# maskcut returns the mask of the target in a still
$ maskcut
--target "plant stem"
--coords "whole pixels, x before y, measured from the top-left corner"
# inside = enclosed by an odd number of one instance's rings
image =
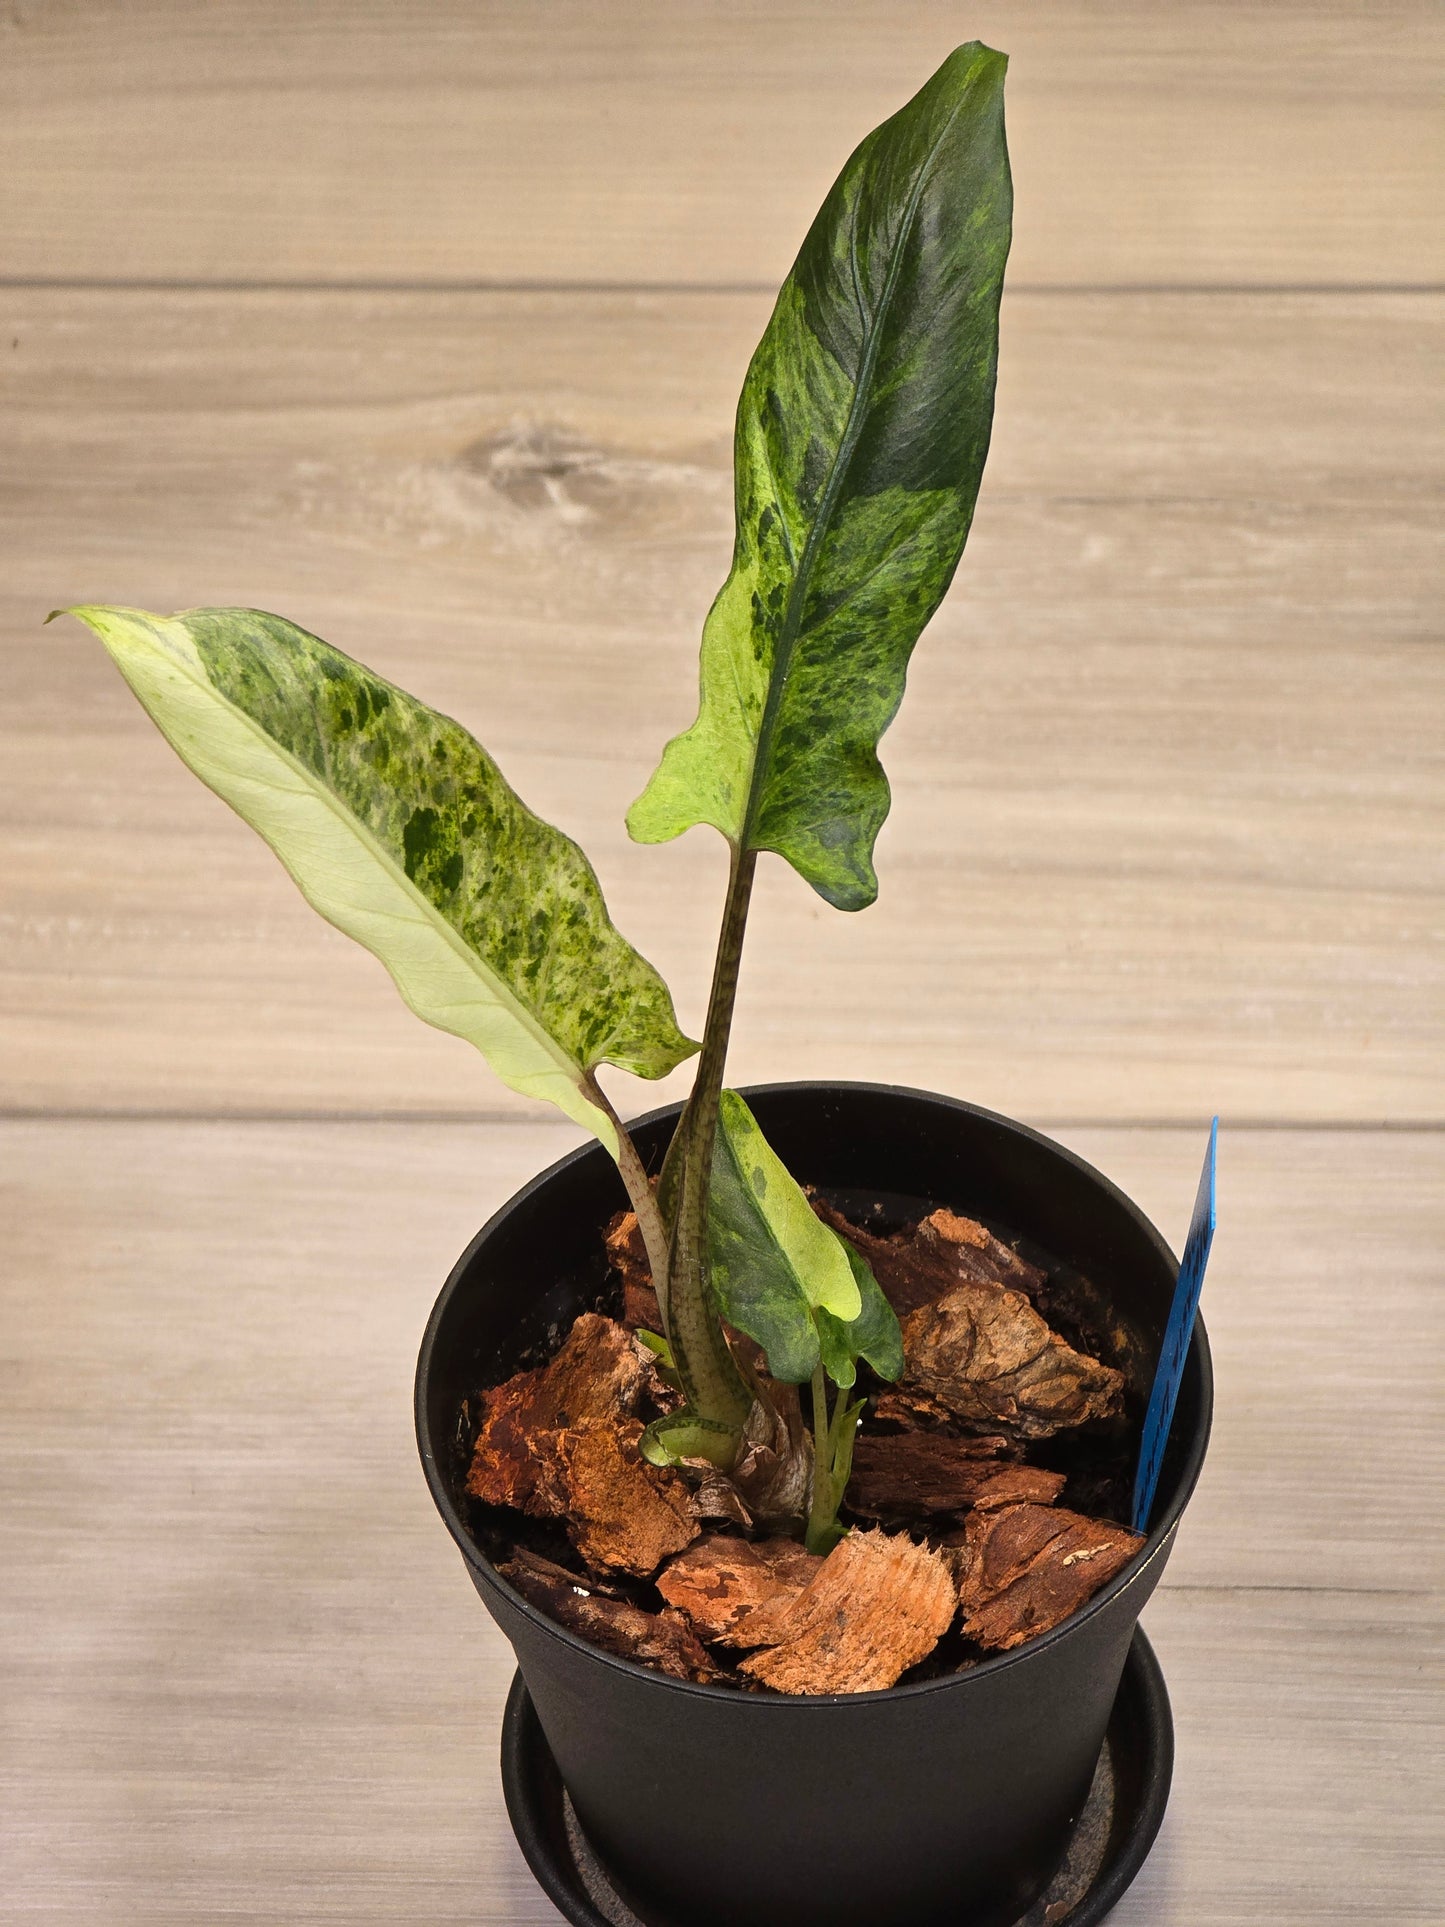
[[[812,1381],[814,1448],[813,1484],[804,1544],[809,1552],[826,1555],[845,1535],[836,1518],[850,1476],[858,1416],[863,1406],[852,1399],[850,1389],[839,1387],[831,1419],[828,1412],[827,1381],[821,1361],[814,1371]]]
[[[611,1103],[593,1077],[588,1076],[588,1095],[609,1118],[615,1128],[618,1144],[616,1162],[638,1222],[663,1318],[666,1326],[668,1301],[668,1237],[653,1187],[634,1143]]]
[[[859,1422],[865,1401],[853,1399],[850,1388],[840,1388],[830,1433],[830,1448],[833,1486],[831,1496],[834,1530],[838,1536],[843,1536],[836,1524],[836,1513],[847,1489],[851,1474]]]
[[[814,1368],[811,1387],[812,1397],[814,1452],[810,1509],[806,1527],[805,1544],[808,1551],[822,1554],[831,1548],[837,1502],[832,1493],[832,1427],[829,1420],[826,1376],[821,1362]]]
[[[753,1402],[730,1353],[708,1293],[707,1227],[712,1162],[726,1054],[736,996],[743,940],[756,860],[755,851],[734,849],[700,1058],[691,1098],[680,1124],[683,1164],[668,1267],[668,1334],[690,1407],[699,1416],[738,1429],[738,1437]]]

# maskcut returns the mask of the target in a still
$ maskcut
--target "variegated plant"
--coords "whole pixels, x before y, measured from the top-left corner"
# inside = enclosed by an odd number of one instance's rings
[[[726,1468],[765,1421],[769,1382],[812,1384],[810,1546],[832,1543],[859,1409],[852,1395],[859,1357],[885,1378],[902,1369],[897,1322],[863,1261],[816,1217],[739,1097],[722,1086],[750,890],[759,851],[779,853],[833,906],[859,910],[877,895],[872,849],[890,801],[876,746],[901,702],[910,652],[949,584],[967,536],[989,441],[1011,198],[1002,115],[1004,57],[974,43],[956,50],[911,102],[866,138],[847,163],[808,233],[744,380],[735,434],[736,539],[731,569],[703,627],[699,717],[671,743],[627,820],[634,839],[654,843],[706,822],[729,841],[730,878],[698,1071],[660,1183],[655,1189],[596,1072],[605,1063],[656,1079],[700,1048],[679,1031],[667,987],[610,922],[593,869],[574,842],[529,812],[465,729],[288,622],[250,610],[199,610],[168,618],[115,607],[77,607],[182,759],[266,839],[315,909],[379,956],[416,1014],[473,1042],[512,1089],[549,1100],[600,1138],[616,1161],[642,1228],[666,1329],[658,1341],[687,1399],[645,1442],[654,1457],[706,1456]],[[767,1377],[738,1362],[725,1325],[763,1347]]]

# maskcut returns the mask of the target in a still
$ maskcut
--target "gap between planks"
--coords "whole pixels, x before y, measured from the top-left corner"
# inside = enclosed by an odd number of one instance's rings
[[[333,279],[206,279],[0,276],[0,290],[44,292],[326,294],[387,294],[650,295],[765,296],[778,292],[772,281],[580,280],[557,279],[393,278]],[[1445,281],[1333,281],[1221,282],[1155,281],[1058,284],[1025,281],[1009,281],[1007,292],[1032,297],[1148,297],[1171,295],[1242,297],[1310,296],[1437,296],[1445,292]]]

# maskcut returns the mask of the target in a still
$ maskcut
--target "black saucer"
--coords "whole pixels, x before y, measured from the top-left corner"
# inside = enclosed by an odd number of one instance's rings
[[[1155,1840],[1167,1803],[1173,1767],[1173,1725],[1165,1682],[1147,1638],[1137,1626],[1095,1777],[1062,1866],[1046,1892],[1016,1927],[1094,1927],[1111,1912],[1142,1866]],[[624,1893],[583,1836],[519,1671],[514,1678],[504,1715],[501,1750],[503,1788],[511,1823],[526,1860],[544,1890],[572,1927],[680,1927]]]

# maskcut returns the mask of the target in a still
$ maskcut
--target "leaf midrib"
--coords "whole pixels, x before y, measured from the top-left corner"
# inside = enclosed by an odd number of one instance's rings
[[[865,409],[862,400],[871,382],[882,334],[896,288],[904,250],[933,161],[964,104],[961,93],[922,160],[901,221],[880,300],[868,330],[844,430],[833,459],[823,497],[794,576],[760,722],[740,840],[742,849],[750,849],[782,696],[798,640],[802,611],[819,546],[829,526],[859,438]],[[856,233],[857,202],[852,210]]]

